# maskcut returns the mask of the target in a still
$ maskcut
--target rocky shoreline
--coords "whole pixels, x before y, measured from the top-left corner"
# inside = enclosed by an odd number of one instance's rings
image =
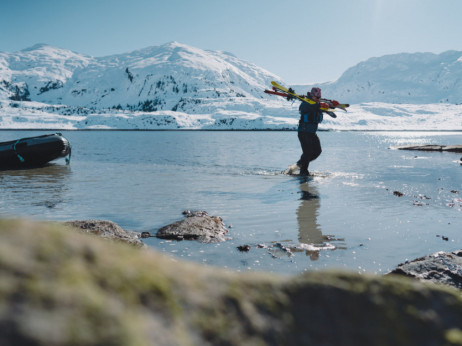
[[[65,222],[64,225],[74,228],[83,233],[92,234],[100,237],[106,240],[125,243],[132,245],[136,247],[145,247],[145,245],[140,239],[141,236],[137,232],[129,231],[123,229],[118,225],[112,221],[102,220],[74,220]]]
[[[228,231],[221,217],[211,216],[205,211],[184,211],[185,219],[160,228],[155,235],[145,232],[140,233],[124,230],[118,225],[113,222],[104,220],[85,220],[64,222],[64,225],[74,227],[80,232],[92,234],[111,241],[126,243],[138,248],[147,247],[140,238],[154,237],[179,241],[186,240],[193,240],[205,243],[223,242],[227,240]],[[399,264],[395,269],[384,275],[399,275],[425,282],[448,285],[462,290],[462,250],[448,253],[439,252]],[[259,248],[267,248],[272,257],[276,257],[275,251],[285,254],[290,257],[294,251],[320,251],[325,248],[317,248],[313,245],[307,250],[307,243],[292,247],[283,245],[275,242],[274,246],[269,247],[263,244],[258,245]],[[251,247],[247,244],[238,246],[237,250],[244,252],[250,251]]]
[[[394,149],[403,150],[425,151],[447,152],[458,153],[462,153],[462,145],[420,145],[414,146],[410,145],[412,146],[402,146],[394,147]],[[462,156],[459,161],[459,164],[462,165]]]
[[[401,275],[418,280],[422,282],[431,282],[431,283],[448,285],[458,289],[462,289],[462,250],[451,252],[439,252],[400,264],[388,274]]]
[[[434,151],[447,152],[462,153],[462,145],[419,145],[415,146],[399,146],[394,149],[403,150],[408,150],[427,151]]]

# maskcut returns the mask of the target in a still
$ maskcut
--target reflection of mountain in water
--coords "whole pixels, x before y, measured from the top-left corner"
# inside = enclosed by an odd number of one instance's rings
[[[67,189],[67,180],[70,176],[71,170],[69,166],[57,164],[50,164],[44,167],[38,168],[2,171],[0,173],[0,184],[2,187],[2,192],[0,201],[1,213],[8,213],[9,210],[17,211],[19,206],[21,213],[34,215],[37,212],[30,212],[30,208],[43,207],[51,210],[64,201],[63,195]],[[17,212],[12,213],[17,215]]]
[[[326,249],[346,248],[344,247],[334,246],[329,243],[333,241],[341,242],[345,239],[335,239],[335,237],[330,235],[323,235],[321,228],[317,220],[319,214],[320,202],[319,193],[315,185],[310,185],[309,182],[304,182],[300,184],[301,194],[300,198],[301,202],[296,214],[299,227],[298,239],[300,243],[300,248],[294,249],[292,251],[306,251],[306,255],[310,256],[311,260],[317,260],[319,256],[319,251]]]

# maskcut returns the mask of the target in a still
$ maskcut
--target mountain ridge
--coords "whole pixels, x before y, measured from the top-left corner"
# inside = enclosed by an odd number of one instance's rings
[[[39,44],[14,53],[0,52],[0,128],[44,128],[67,129],[87,128],[130,129],[296,129],[298,118],[298,102],[288,102],[283,98],[265,94],[264,89],[269,88],[272,80],[285,85],[281,78],[252,63],[240,59],[229,52],[205,50],[173,41],[160,46],[152,46],[130,52],[102,57],[93,57],[44,44]],[[324,119],[321,129],[438,129],[443,130],[462,129],[461,112],[459,102],[462,59],[455,50],[441,55],[427,53],[394,55],[370,59],[349,69],[335,82],[321,84],[323,96],[352,104],[347,113],[336,119]],[[422,73],[418,68],[426,64],[429,74]],[[304,86],[296,89],[299,93],[311,86]],[[438,97],[428,97],[429,90]],[[380,103],[369,103],[377,99]],[[442,115],[446,121],[441,124]],[[400,108],[394,104],[404,104]]]
[[[446,103],[457,104],[462,103],[462,52],[451,50],[439,54],[431,53],[406,53],[392,54],[371,58],[361,62],[345,71],[340,78],[333,82],[292,86],[298,90],[305,92],[315,85],[320,85],[324,95],[346,100],[350,103],[383,102],[397,104],[403,103],[414,104]]]
[[[231,54],[204,50],[179,43],[174,41],[160,46],[153,46],[127,53],[95,58],[43,44],[38,44],[17,53],[0,53],[0,98],[20,101],[35,101],[52,104],[98,108],[114,108],[134,110],[174,110],[185,106],[188,100],[193,104],[198,105],[200,100],[224,99],[228,97],[248,97],[258,99],[270,99],[260,91],[272,80],[281,80],[277,76],[253,64],[239,59]],[[202,112],[201,107],[188,107],[188,111],[195,113]],[[152,105],[146,108],[145,104]]]
[[[198,99],[223,99],[222,95],[229,97],[252,97],[258,99],[269,99],[262,92],[272,79],[284,83],[280,77],[253,64],[242,60],[229,52],[205,50],[172,41],[161,45],[142,48],[131,52],[98,57],[93,57],[40,43],[14,53],[0,52],[0,100],[35,101],[52,104],[99,108],[119,108],[133,110],[144,110],[138,106],[146,102],[156,104],[151,110],[174,110],[184,106],[185,99],[177,96],[184,94],[196,104]],[[296,90],[304,93],[315,84],[321,86],[325,96],[343,100],[350,103],[379,102],[396,103],[462,103],[462,52],[453,50],[440,53],[399,53],[370,58],[347,69],[340,78],[333,82],[302,85],[298,85]],[[187,111],[193,113],[204,112],[200,107],[187,107]],[[196,93],[199,89],[205,93]],[[200,78],[203,83],[197,83]]]

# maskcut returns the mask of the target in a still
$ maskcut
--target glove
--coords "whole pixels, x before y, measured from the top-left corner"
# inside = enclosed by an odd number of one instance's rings
[[[322,102],[323,103],[320,103],[321,108],[323,108],[328,109],[329,107],[330,106],[326,103]]]
[[[339,104],[339,102],[335,100],[333,100],[332,103],[333,108],[337,107]]]

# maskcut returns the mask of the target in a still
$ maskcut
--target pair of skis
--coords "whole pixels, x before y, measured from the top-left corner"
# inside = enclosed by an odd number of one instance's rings
[[[290,88],[288,89],[284,87],[273,81],[271,82],[273,90],[266,90],[263,92],[270,94],[279,96],[284,97],[288,100],[298,99],[305,103],[315,104],[316,102],[312,100],[305,96],[300,95]],[[332,111],[335,109],[340,109],[346,112],[346,108],[349,107],[349,104],[337,104],[334,108],[330,108],[333,102],[333,100],[325,99],[321,99],[320,102],[324,103],[329,107],[321,106],[321,110],[329,115],[334,118],[338,116]]]

